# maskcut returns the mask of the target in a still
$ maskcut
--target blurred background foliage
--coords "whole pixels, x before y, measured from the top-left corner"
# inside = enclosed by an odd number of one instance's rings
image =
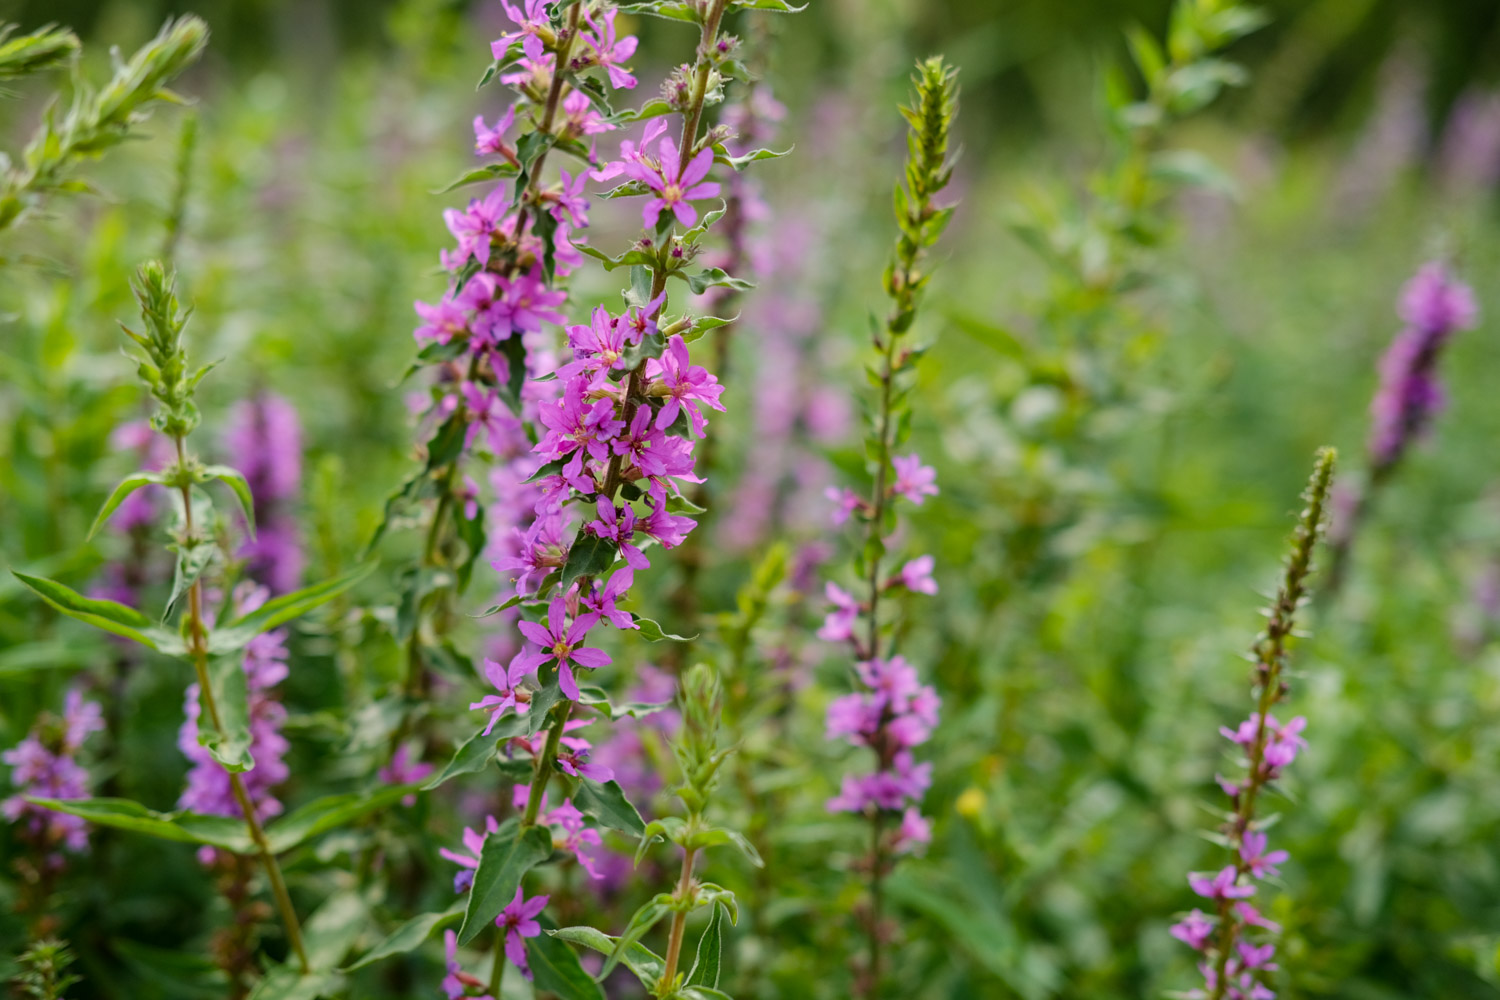
[[[1142,279],[1100,286],[1068,262],[1091,261],[1090,217],[1121,146],[1102,118],[1103,66],[1124,61],[1126,27],[1165,28],[1166,0],[813,0],[807,14],[775,22],[767,78],[792,110],[783,133],[797,153],[764,166],[773,251],[802,260],[753,294],[813,312],[815,376],[858,395],[857,352],[878,287],[901,126],[893,113],[911,57],[940,49],[963,68],[961,208],[921,325],[936,345],[923,365],[912,438],[944,490],[910,520],[914,543],[936,554],[941,595],[915,610],[905,654],[938,680],[946,719],[934,743],[936,843],[890,886],[905,927],[899,996],[1146,998],[1190,983],[1189,954],[1165,934],[1171,914],[1192,905],[1183,874],[1218,857],[1202,838],[1222,749],[1215,729],[1245,712],[1249,680],[1242,664],[1315,446],[1338,444],[1345,476],[1358,477],[1376,360],[1395,331],[1399,285],[1431,254],[1454,253],[1488,318],[1446,358],[1451,408],[1375,506],[1343,594],[1317,605],[1297,657],[1291,708],[1308,716],[1311,747],[1293,770],[1279,836],[1294,855],[1270,914],[1286,926],[1287,997],[1491,997],[1500,983],[1500,608],[1484,588],[1500,566],[1500,430],[1496,194],[1500,170],[1500,7],[1486,0],[1273,0],[1269,25],[1234,49],[1251,83],[1169,134],[1169,147],[1199,150],[1224,176],[1163,200],[1152,236],[1128,248]],[[440,294],[441,184],[468,165],[469,117],[498,112],[493,92],[473,92],[498,12],[484,3],[206,0],[189,6],[215,30],[209,54],[180,89],[198,99],[199,137],[179,258],[198,356],[231,359],[204,385],[207,441],[229,402],[266,385],[296,401],[308,431],[305,530],[312,564],[332,573],[353,561],[410,460],[411,432],[397,379],[411,354],[412,300]],[[6,238],[0,355],[0,551],[10,563],[85,583],[112,551],[83,537],[104,490],[127,469],[108,432],[143,412],[114,324],[133,313],[125,276],[161,243],[183,113],[160,112],[142,141],[86,172],[103,196],[67,200]],[[838,868],[858,846],[821,808],[846,763],[821,743],[822,709],[843,682],[834,662],[794,694],[783,742],[749,736],[759,791],[746,797],[781,896],[757,895],[748,869],[719,879],[748,895],[753,918],[736,933],[735,996],[843,996],[854,881]],[[70,886],[70,927],[90,996],[213,996],[211,971],[173,956],[214,897],[186,848],[109,835],[104,875]],[[319,717],[396,677],[396,652],[374,617],[341,634],[303,633],[287,696],[297,728],[291,800],[357,772]],[[0,747],[112,646],[55,621],[0,580]],[[184,677],[137,671],[122,694],[129,724],[96,773],[120,794],[168,808],[185,767],[174,749]],[[0,19],[73,24],[85,38],[87,72],[150,36],[176,2],[0,1]],[[750,380],[758,365],[756,319],[748,318],[728,394],[738,455],[753,445]],[[679,26],[640,21],[645,87],[690,43]],[[0,109],[7,149],[19,149],[47,88],[26,85]],[[704,578],[706,609],[730,609],[750,558],[729,553]],[[785,499],[772,518],[781,534],[816,541],[825,522]],[[766,631],[816,625],[815,609],[784,587]],[[859,470],[853,430],[814,448],[842,471]],[[599,210],[595,244],[630,230],[628,213]],[[576,306],[614,298],[603,275],[587,272]],[[439,966],[431,955],[404,993],[433,993]],[[452,818],[416,835],[438,844],[455,834]],[[0,915],[5,956],[19,928]],[[322,883],[293,867],[309,899]]]

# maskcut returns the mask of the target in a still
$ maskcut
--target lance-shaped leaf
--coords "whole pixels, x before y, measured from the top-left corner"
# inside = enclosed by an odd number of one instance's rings
[[[549,992],[565,1000],[604,1000],[604,995],[598,983],[582,968],[576,955],[564,940],[553,936],[554,924],[544,915],[538,919],[546,933],[527,939],[525,945],[529,964],[537,990]]]
[[[713,146],[716,162],[730,166],[737,171],[742,171],[746,165],[760,160],[780,158],[785,156],[792,152],[791,148],[784,151],[778,151],[762,148],[740,155],[731,155],[722,143],[717,143]]]
[[[701,831],[693,835],[689,842],[688,846],[693,849],[730,844],[738,848],[745,857],[756,867],[764,867],[763,860],[752,843],[740,831],[724,828],[715,828]]]
[[[206,815],[182,811],[167,813],[156,812],[133,800],[110,798],[63,800],[40,798],[27,798],[29,802],[56,811],[79,817],[95,824],[146,834],[170,841],[214,846],[238,853],[250,853],[254,848],[242,821],[233,817]]]
[[[493,760],[499,743],[508,738],[526,734],[530,721],[528,716],[511,714],[499,720],[489,734],[477,733],[459,747],[450,761],[442,770],[422,785],[423,790],[434,789],[456,776],[483,771]]]
[[[638,719],[673,707],[673,702],[654,703],[632,702],[612,704],[604,690],[594,685],[579,685],[579,703],[607,714],[612,721],[616,721],[627,716]]]
[[[632,615],[638,627],[638,634],[645,640],[654,642],[666,640],[687,642],[693,640],[697,636],[689,637],[665,632],[658,622],[648,618]]]
[[[747,290],[755,287],[752,282],[730,276],[722,268],[712,267],[697,272],[689,273],[681,271],[671,271],[668,276],[683,279],[695,294],[701,294],[710,287],[726,287],[738,290]]]
[[[255,537],[256,529],[254,515],[253,497],[248,483],[244,475],[234,468],[224,465],[209,465],[202,468],[200,482],[205,482],[210,479],[216,479],[229,486],[238,500],[251,538]]]
[[[561,575],[560,585],[565,589],[581,576],[597,577],[608,569],[614,563],[617,553],[616,544],[610,540],[580,530],[571,547]]]
[[[113,601],[87,598],[62,584],[43,578],[12,571],[13,575],[55,609],[71,617],[117,635],[128,638],[169,655],[184,655],[187,648],[179,635],[152,622],[137,610]]]
[[[646,986],[655,988],[664,971],[664,960],[640,943],[633,943],[623,950],[620,960]],[[562,940],[581,945],[605,955],[614,953],[618,939],[591,927],[575,926],[547,933]]]
[[[265,830],[273,853],[280,853],[293,849],[312,837],[344,825],[355,819],[387,807],[418,790],[417,785],[394,785],[382,787],[372,792],[360,792],[326,796],[307,804],[269,824]]]
[[[239,656],[211,656],[206,664],[209,692],[200,691],[200,710],[197,722],[199,743],[229,772],[243,772],[253,769],[254,763],[249,751],[251,739],[249,728],[248,688],[246,675]],[[217,726],[209,707],[210,694],[217,709]]]
[[[725,910],[720,906],[714,906],[709,924],[700,938],[697,948],[693,966],[688,975],[685,985],[717,988],[721,974],[722,952],[722,920]]]
[[[366,902],[357,892],[345,891],[329,897],[308,920],[304,928],[304,938],[311,971],[304,975],[296,963],[277,965],[270,968],[251,994],[251,1000],[314,1000],[341,995],[347,986],[335,968],[370,921]]]
[[[121,481],[107,499],[96,516],[87,536],[90,540],[126,498],[136,490],[148,484],[166,485],[167,479],[163,473],[142,470],[133,473]]]
[[[629,801],[617,781],[612,780],[602,784],[596,784],[589,780],[581,780],[573,797],[574,805],[604,826],[638,837],[645,832],[645,823],[635,806]]]
[[[601,980],[606,978],[616,965],[623,960],[628,949],[637,942],[658,922],[670,911],[671,896],[664,894],[659,895],[639,908],[632,917],[623,934],[615,940],[613,949],[609,952],[599,975]]]
[[[507,823],[485,839],[459,935],[459,943],[465,945],[491,924],[503,908],[511,902],[525,872],[548,858],[552,852],[552,835],[545,827],[535,826],[523,830],[517,825]]]
[[[467,171],[448,184],[430,193],[437,195],[446,194],[460,187],[479,183],[483,183],[514,176],[519,172],[517,167],[507,162],[487,164]]]
[[[212,561],[218,550],[214,543],[205,538],[191,540],[173,545],[176,556],[172,586],[162,616],[162,622],[167,622],[178,603]]]
[[[228,653],[244,648],[255,636],[302,615],[339,595],[357,583],[373,570],[375,563],[368,562],[340,576],[273,599],[255,610],[230,622],[225,626],[212,632],[209,639],[209,651],[215,653]]]
[[[409,952],[421,946],[437,929],[458,921],[464,910],[464,903],[458,902],[445,911],[421,914],[406,921],[357,960],[338,971],[351,972],[392,956]]]

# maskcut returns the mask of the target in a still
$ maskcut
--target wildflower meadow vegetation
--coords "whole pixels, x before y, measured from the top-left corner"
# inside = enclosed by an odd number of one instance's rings
[[[1061,998],[1488,997],[1500,986],[1500,423],[1490,322],[1500,258],[1500,12],[1379,4],[1173,0],[1045,6],[887,0],[457,0],[178,5],[118,1],[0,6],[0,376],[0,987],[27,998],[550,998]]]

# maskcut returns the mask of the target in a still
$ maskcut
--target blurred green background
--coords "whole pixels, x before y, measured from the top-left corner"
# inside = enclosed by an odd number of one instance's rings
[[[784,307],[748,313],[727,398],[736,456],[752,448],[759,337],[794,304],[813,332],[801,363],[846,401],[858,399],[860,345],[890,238],[889,190],[901,157],[899,101],[912,58],[941,50],[962,67],[960,209],[920,326],[937,344],[922,366],[913,441],[937,470],[943,493],[911,518],[912,543],[937,555],[940,597],[913,607],[905,653],[940,685],[946,720],[934,744],[936,843],[894,879],[890,896],[905,925],[898,996],[1140,998],[1191,985],[1190,955],[1165,933],[1174,913],[1193,905],[1183,874],[1219,857],[1204,839],[1222,747],[1215,730],[1248,710],[1244,662],[1316,446],[1339,445],[1344,475],[1358,479],[1376,360],[1400,325],[1393,308],[1401,285],[1427,257],[1452,253],[1487,319],[1445,358],[1450,408],[1373,508],[1342,595],[1309,611],[1313,636],[1297,650],[1291,710],[1308,716],[1311,747],[1290,776],[1277,837],[1293,853],[1269,913],[1286,926],[1284,997],[1492,997],[1500,983],[1500,614],[1483,585],[1500,567],[1500,347],[1493,333],[1500,252],[1500,6],[1486,0],[1275,0],[1269,25],[1234,48],[1250,83],[1168,134],[1168,146],[1201,151],[1233,184],[1174,193],[1160,206],[1161,232],[1135,252],[1151,280],[1096,294],[1016,233],[1017,220],[1065,239],[1118,155],[1098,99],[1104,65],[1124,62],[1127,26],[1165,27],[1167,2],[813,0],[807,13],[773,22],[765,75],[791,112],[776,143],[797,149],[759,172],[773,214],[764,234],[773,252],[800,260],[752,293]],[[314,567],[351,563],[410,461],[411,431],[397,378],[411,356],[412,300],[440,295],[441,185],[469,165],[469,118],[503,106],[497,91],[474,92],[499,15],[488,3],[210,0],[194,5],[35,0],[0,4],[0,20],[71,23],[84,35],[90,74],[106,73],[105,48],[140,44],[170,11],[193,9],[215,30],[208,56],[179,89],[196,98],[201,127],[180,262],[198,356],[230,359],[204,386],[207,442],[228,403],[263,385],[294,399],[307,427],[306,531]],[[7,238],[0,298],[0,554],[82,586],[112,550],[82,539],[100,499],[127,464],[107,447],[108,430],[143,411],[114,323],[134,314],[125,276],[160,243],[181,112],[157,113],[143,141],[87,172],[103,196],[70,200]],[[855,882],[835,868],[857,845],[820,807],[849,761],[821,743],[822,707],[841,687],[839,664],[817,663],[791,714],[785,747],[747,744],[769,792],[738,807],[758,810],[780,881],[737,937],[735,996],[843,997]],[[193,996],[191,968],[164,974],[148,948],[192,948],[180,932],[212,898],[185,848],[132,841],[109,882],[75,885],[70,903],[90,995]],[[0,582],[0,746],[10,746],[100,649]],[[168,808],[183,771],[173,745],[184,677],[158,673],[133,678],[131,729],[103,768],[141,801]],[[309,635],[287,696],[301,720],[291,799],[340,767],[315,715],[348,699],[347,664]],[[640,20],[644,90],[692,45],[685,27]],[[374,628],[348,653],[372,687],[396,675],[395,647]],[[19,149],[47,88],[26,86],[0,109],[6,149]],[[730,553],[706,576],[705,608],[730,608],[749,558]],[[843,475],[860,467],[853,424],[838,439],[797,442]],[[829,534],[783,487],[776,527],[803,542]],[[616,286],[592,270],[581,275],[574,308],[614,298]],[[11,655],[39,636],[60,642],[53,671]],[[596,245],[634,224],[612,207],[596,213]],[[806,630],[818,615],[788,599],[785,620]],[[1104,388],[1079,390],[1093,364]],[[723,879],[751,894],[747,871]]]

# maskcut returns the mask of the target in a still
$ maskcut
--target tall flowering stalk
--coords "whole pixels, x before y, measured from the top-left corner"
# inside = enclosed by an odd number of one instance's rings
[[[882,620],[882,599],[890,592],[936,593],[932,556],[918,556],[893,573],[887,561],[887,539],[896,531],[898,498],[918,506],[937,491],[934,471],[915,454],[896,455],[909,430],[910,410],[906,402],[919,352],[906,339],[914,322],[919,294],[931,276],[924,268],[926,251],[937,243],[954,210],[937,202],[950,177],[949,133],[957,108],[957,71],[935,56],[917,64],[915,106],[901,110],[910,127],[904,185],[896,187],[896,215],[900,234],[883,282],[892,305],[883,329],[874,338],[877,398],[872,415],[873,432],[866,441],[873,481],[867,499],[849,490],[830,490],[839,524],[857,513],[864,523],[864,540],[854,565],[860,583],[851,594],[830,581],[825,591],[833,606],[820,633],[821,638],[850,645],[861,690],[834,700],[827,715],[828,737],[871,749],[877,761],[873,774],[845,776],[841,793],[828,803],[829,810],[867,815],[870,826],[870,852],[865,862],[870,882],[868,909],[863,918],[868,938],[868,957],[858,991],[871,998],[881,993],[883,947],[882,885],[895,855],[913,850],[930,839],[929,827],[918,808],[930,782],[931,764],[917,764],[911,749],[926,741],[937,721],[938,699],[933,689],[920,683],[916,669],[895,652],[889,621]],[[886,829],[892,816],[901,816],[894,834]]]
[[[1272,712],[1289,694],[1285,674],[1288,639],[1293,633],[1297,611],[1305,603],[1313,553],[1323,528],[1335,460],[1334,449],[1323,449],[1318,454],[1276,598],[1267,613],[1267,625],[1252,647],[1255,708],[1236,728],[1221,727],[1221,732],[1243,755],[1243,774],[1217,780],[1229,799],[1229,810],[1221,835],[1232,856],[1218,872],[1189,875],[1191,889],[1211,904],[1211,914],[1196,908],[1170,929],[1173,935],[1200,953],[1204,988],[1191,994],[1213,1000],[1270,1000],[1274,995],[1269,986],[1269,974],[1277,970],[1274,941],[1268,939],[1280,930],[1249,902],[1256,892],[1256,882],[1275,875],[1289,853],[1270,849],[1264,822],[1257,819],[1258,799],[1270,789],[1304,746],[1305,718],[1298,716],[1282,724]]]
[[[681,485],[697,483],[695,451],[722,391],[713,375],[693,361],[687,344],[719,321],[665,313],[672,278],[698,293],[714,287],[747,288],[749,284],[717,267],[693,268],[724,209],[710,207],[721,186],[709,176],[717,164],[737,169],[773,153],[729,153],[730,128],[706,125],[705,112],[744,69],[734,59],[738,41],[720,30],[731,7],[792,10],[778,0],[663,0],[630,8],[700,26],[696,58],[670,75],[661,99],[619,114],[609,107],[607,87],[630,89],[636,82],[626,65],[636,41],[616,34],[617,8],[595,1],[550,6],[530,0],[522,6],[503,5],[515,28],[492,43],[493,66],[486,76],[516,88],[517,100],[492,127],[483,116],[475,122],[475,149],[492,160],[461,181],[515,180],[445,217],[458,245],[441,256],[451,276],[448,292],[437,304],[418,303],[420,363],[437,368],[426,469],[392,499],[401,503],[436,494],[438,505],[477,519],[479,504],[458,503],[459,461],[479,443],[503,461],[495,479],[517,489],[501,500],[525,507],[500,514],[512,537],[494,564],[510,591],[494,612],[519,612],[520,643],[508,662],[486,660],[485,675],[496,691],[472,704],[488,720],[427,787],[486,766],[502,747],[512,765],[530,759],[531,780],[516,793],[519,815],[466,836],[466,870],[454,887],[468,896],[454,948],[468,944],[492,923],[501,928],[489,992],[496,994],[506,957],[522,941],[538,986],[568,995],[598,995],[578,983],[578,960],[562,941],[526,930],[546,917],[527,902],[521,879],[559,846],[572,847],[585,868],[586,821],[639,835],[646,827],[608,769],[588,761],[589,744],[568,733],[587,722],[579,713],[638,714],[654,706],[611,706],[606,693],[588,682],[591,672],[612,662],[591,633],[602,622],[650,640],[672,638],[655,622],[624,610],[637,572],[652,565],[651,547],[676,548],[695,525]],[[616,182],[610,197],[639,197],[644,234],[616,257],[582,243],[589,180]],[[561,312],[568,296],[557,285],[586,255],[630,272],[623,313],[597,307],[585,323],[569,325]],[[601,163],[591,145],[600,133],[648,119],[641,138],[621,141],[617,158]],[[562,167],[554,184],[544,172],[552,151],[577,159],[576,173]],[[549,326],[566,327],[567,361],[549,350]],[[549,789],[556,781],[570,793],[549,810]],[[680,115],[681,130],[668,129],[667,115]]]
[[[142,486],[165,487],[178,509],[169,547],[176,559],[166,610],[156,620],[123,603],[86,597],[57,582],[20,573],[14,575],[59,612],[192,664],[199,696],[196,735],[198,767],[189,805],[238,818],[244,832],[199,813],[159,814],[129,800],[34,797],[29,802],[99,823],[257,857],[267,876],[288,943],[302,974],[311,968],[298,920],[275,853],[297,844],[312,832],[303,823],[269,830],[262,820],[279,810],[266,791],[280,776],[279,708],[257,711],[241,654],[260,665],[254,672],[262,689],[285,670],[276,627],[334,597],[358,580],[366,569],[268,600],[263,593],[243,598],[236,613],[219,623],[208,609],[201,579],[220,558],[214,536],[217,516],[204,484],[217,481],[232,489],[250,533],[255,532],[254,499],[244,475],[227,465],[205,465],[188,448],[188,437],[201,421],[194,390],[213,365],[191,370],[182,338],[187,316],[175,295],[175,279],[162,264],[152,261],[139,268],[132,285],[146,332],[124,331],[141,352],[136,370],[158,404],[150,426],[171,443],[173,460],[163,468],[138,471],[126,477],[110,495],[93,524],[95,532]],[[411,789],[401,786],[369,796],[356,814],[383,805]],[[255,746],[263,751],[260,762],[251,753]],[[177,613],[176,628],[165,624]]]
[[[1479,319],[1478,306],[1472,290],[1442,261],[1427,262],[1402,290],[1397,311],[1405,324],[1379,362],[1379,385],[1370,405],[1371,423],[1367,442],[1368,480],[1363,488],[1353,487],[1336,493],[1332,540],[1333,553],[1328,588],[1331,592],[1342,583],[1353,541],[1375,493],[1390,479],[1413,444],[1426,434],[1445,404],[1445,393],[1437,372],[1442,353],[1455,332],[1474,328]]]

